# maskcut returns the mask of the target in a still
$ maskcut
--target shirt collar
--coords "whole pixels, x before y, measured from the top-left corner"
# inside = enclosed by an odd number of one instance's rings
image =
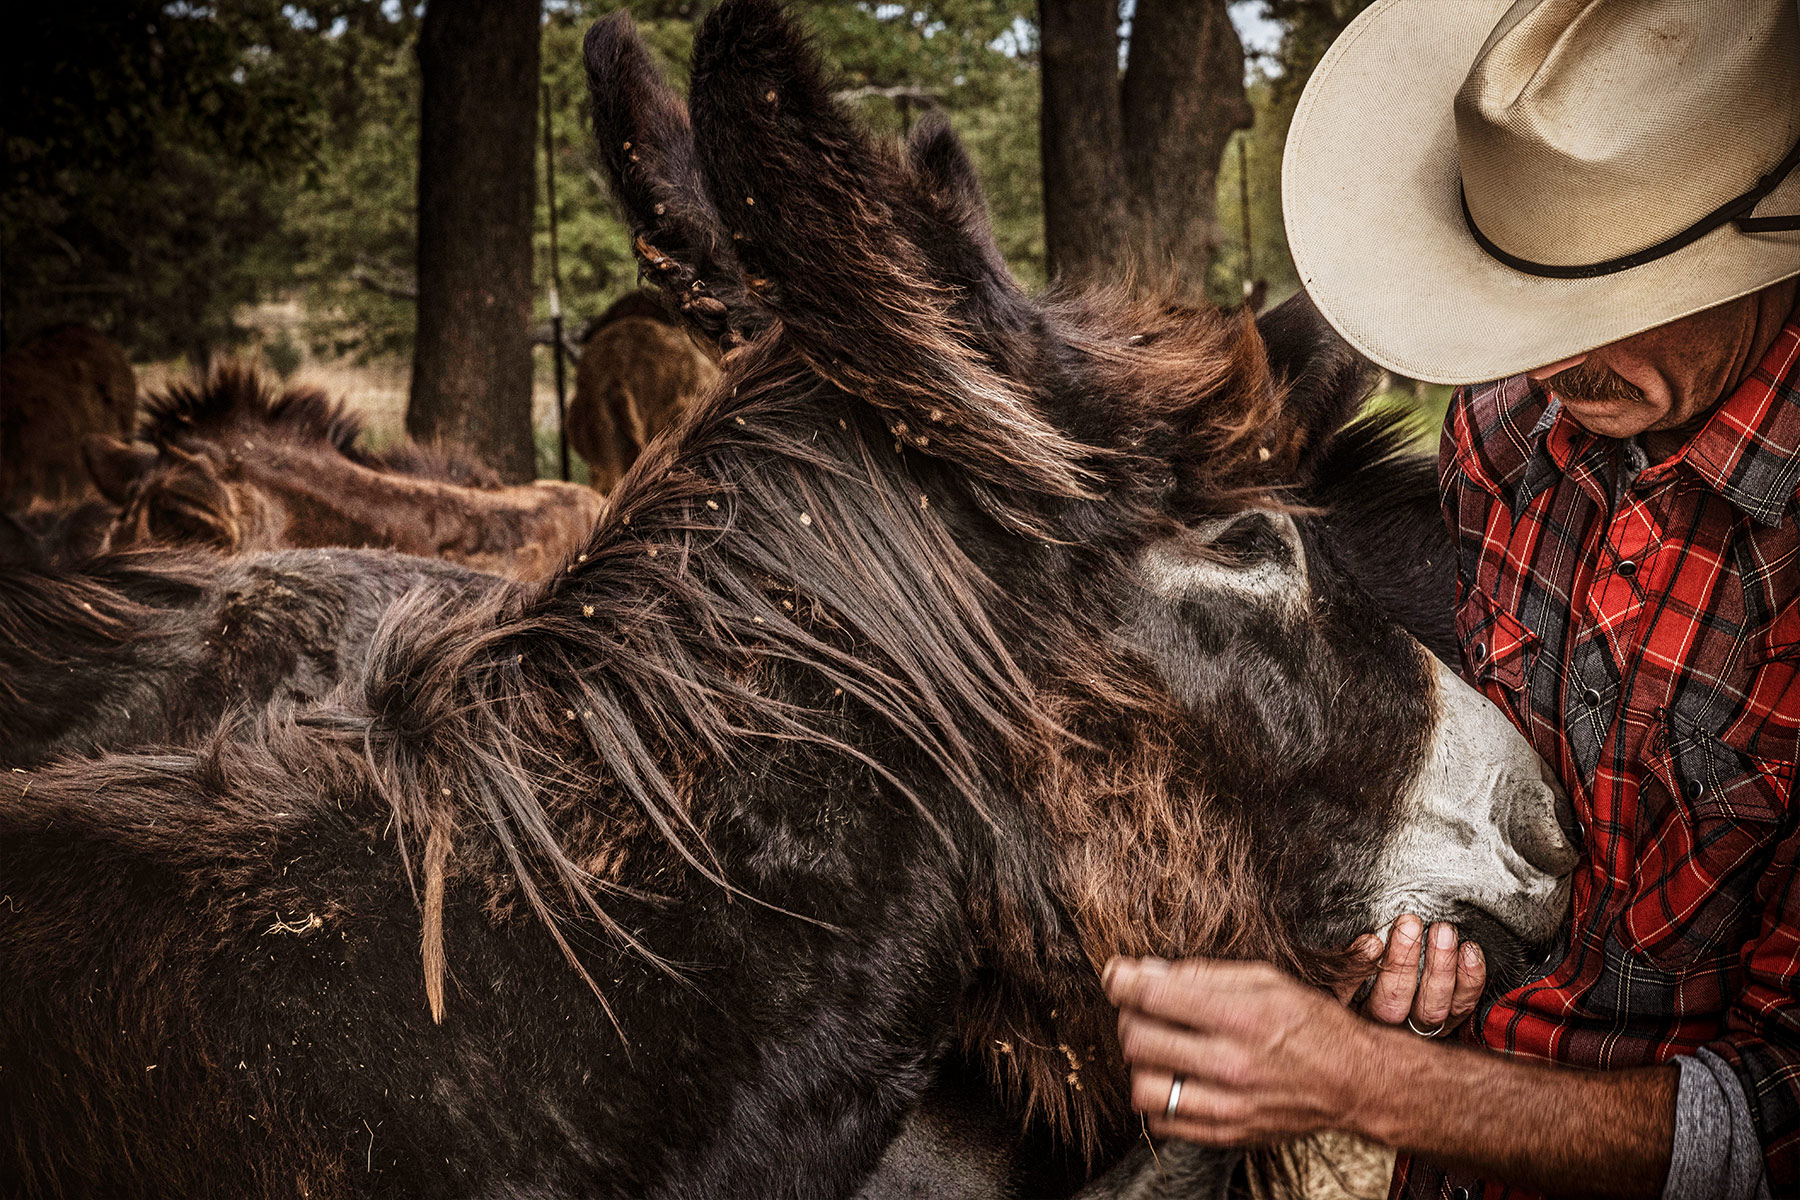
[[[1643,472],[1646,483],[1682,466],[1752,519],[1769,527],[1780,523],[1800,487],[1800,321],[1787,323],[1758,365],[1714,411],[1711,417],[1677,454]],[[1531,421],[1511,482],[1517,487],[1534,480],[1541,486],[1547,473],[1579,474],[1592,455],[1609,441],[1585,430],[1567,414],[1553,392],[1522,376],[1504,382],[1512,400],[1509,416],[1519,425]]]
[[[1675,458],[1758,523],[1771,526],[1781,522],[1800,485],[1800,319],[1783,328],[1755,370],[1718,407],[1708,421]]]

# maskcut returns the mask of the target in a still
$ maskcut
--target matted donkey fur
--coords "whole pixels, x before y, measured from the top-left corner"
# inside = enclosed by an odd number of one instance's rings
[[[210,736],[229,713],[255,711],[273,703],[301,705],[321,700],[342,680],[359,676],[381,615],[398,597],[427,588],[442,605],[497,591],[504,581],[448,563],[375,550],[294,550],[226,557],[200,550],[160,548],[111,552],[75,563],[19,561],[0,569],[0,768],[27,768],[61,757],[137,748],[193,745]]]
[[[832,101],[830,83],[788,17],[766,0],[725,0],[700,30],[692,75],[693,161],[764,325],[725,359],[722,383],[628,473],[588,544],[554,580],[455,607],[401,600],[384,616],[358,693],[263,720],[196,753],[109,756],[45,768],[0,813],[13,905],[0,908],[0,965],[14,992],[0,1013],[0,1170],[30,1194],[846,1197],[864,1180],[947,1055],[963,1051],[1027,1120],[1101,1154],[1134,1128],[1097,966],[1113,953],[1254,955],[1314,981],[1338,977],[1349,937],[1407,905],[1473,925],[1500,971],[1553,931],[1567,900],[1553,794],[1526,743],[1372,604],[1277,488],[1299,450],[1252,323],[1099,296],[1032,302],[1000,266],[957,144],[940,125],[903,150],[873,143]],[[587,60],[595,90],[660,87],[626,22],[591,31]]]

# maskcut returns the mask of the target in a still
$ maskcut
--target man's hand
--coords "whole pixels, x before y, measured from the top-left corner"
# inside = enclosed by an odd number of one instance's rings
[[[1394,922],[1385,946],[1378,934],[1367,934],[1352,947],[1359,960],[1373,967],[1379,962],[1369,994],[1360,1007],[1364,1016],[1394,1026],[1411,1019],[1415,1031],[1434,1035],[1451,1032],[1472,1013],[1485,986],[1485,960],[1478,944],[1470,940],[1459,945],[1455,926],[1445,922],[1434,923],[1427,932],[1418,916],[1404,914]],[[1359,973],[1337,986],[1338,999],[1348,1003],[1369,977]],[[1425,941],[1423,970],[1419,969],[1421,941]]]
[[[1207,960],[1120,959],[1108,963],[1103,983],[1120,1012],[1120,1042],[1132,1072],[1132,1102],[1155,1134],[1220,1145],[1294,1137],[1338,1128],[1486,1176],[1557,1194],[1654,1198],[1660,1194],[1670,1158],[1678,1072],[1670,1065],[1598,1073],[1512,1060],[1360,1018],[1333,998],[1264,964]],[[1427,963],[1427,986],[1414,988],[1418,947],[1425,932],[1415,924],[1398,929],[1386,947],[1363,945],[1367,966],[1380,972],[1368,1002],[1390,1017],[1463,1019],[1479,991],[1478,980],[1459,971],[1453,943],[1438,947],[1436,979]]]
[[[1368,1052],[1355,1042],[1368,1027],[1322,993],[1265,964],[1206,960],[1167,963],[1154,959],[1115,959],[1108,967],[1104,986],[1120,1010],[1119,1035],[1125,1058],[1132,1066],[1132,1105],[1147,1116],[1152,1133],[1216,1145],[1238,1144],[1303,1135],[1324,1128],[1342,1128],[1359,1102],[1353,1064]],[[1167,1111],[1177,1075],[1183,1081],[1172,1118]]]

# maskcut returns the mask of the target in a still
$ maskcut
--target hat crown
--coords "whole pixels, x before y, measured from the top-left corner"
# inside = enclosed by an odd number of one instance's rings
[[[1491,243],[1519,258],[1559,266],[1577,266],[1625,256],[1669,238],[1749,189],[1800,140],[1800,7],[1792,0],[1519,0],[1493,30],[1456,95],[1454,108],[1462,184],[1470,216]]]

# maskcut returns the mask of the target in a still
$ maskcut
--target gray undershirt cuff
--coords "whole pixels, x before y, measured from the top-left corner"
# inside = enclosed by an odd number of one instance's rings
[[[1673,1058],[1680,1070],[1671,1161],[1663,1193],[1664,1200],[1769,1200],[1771,1195],[1765,1173],[1763,1152],[1740,1079],[1726,1061],[1704,1048],[1692,1055]]]

